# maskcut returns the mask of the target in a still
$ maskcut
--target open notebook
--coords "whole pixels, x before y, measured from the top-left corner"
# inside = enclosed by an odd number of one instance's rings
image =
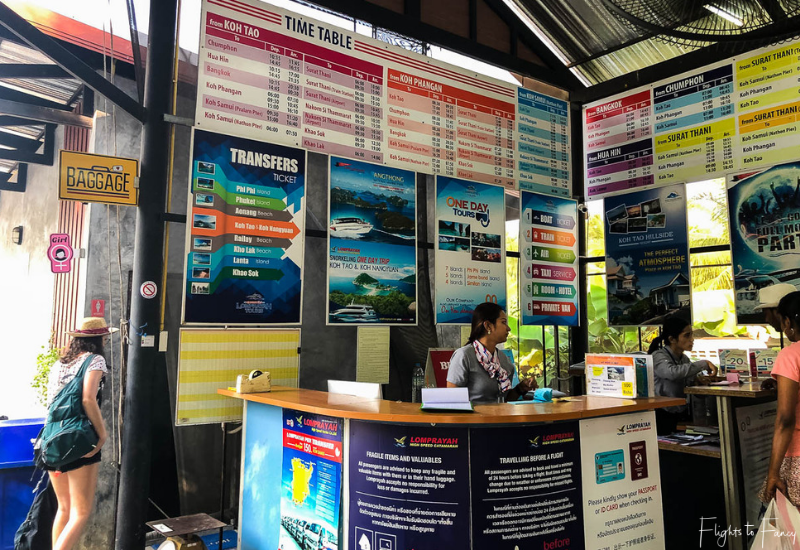
[[[474,412],[472,404],[469,399],[468,388],[422,388],[422,402],[421,409],[426,411],[441,410]]]

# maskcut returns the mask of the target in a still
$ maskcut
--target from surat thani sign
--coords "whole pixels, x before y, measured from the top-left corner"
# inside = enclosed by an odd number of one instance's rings
[[[61,150],[59,160],[59,199],[112,204],[137,205],[138,193],[136,182],[138,175],[138,160]]]

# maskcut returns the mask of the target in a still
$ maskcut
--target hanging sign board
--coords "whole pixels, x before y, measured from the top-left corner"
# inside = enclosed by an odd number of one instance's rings
[[[137,205],[138,199],[138,192],[136,180],[138,176],[138,160],[61,150],[59,162],[59,199],[110,204]]]

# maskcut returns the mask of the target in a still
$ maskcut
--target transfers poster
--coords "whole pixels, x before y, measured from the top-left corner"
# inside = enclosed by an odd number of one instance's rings
[[[286,537],[293,538],[300,547],[323,548],[337,548],[340,519],[340,507],[342,484],[342,420],[289,409],[283,409],[283,458],[281,488],[281,548],[295,547]]]
[[[607,288],[609,325],[619,326],[660,325],[668,314],[679,314],[691,320],[689,254],[685,186],[683,184],[645,190],[606,198],[604,202]]]
[[[521,192],[520,240],[522,264],[520,268],[523,274],[521,308],[523,325],[545,325],[578,326],[578,284],[577,201],[540,194]]]
[[[354,421],[350,421],[349,477],[350,496],[348,550],[431,550],[470,548],[468,433],[466,428],[433,428],[414,425],[406,426]]]
[[[487,428],[473,428],[470,432],[471,487],[472,497],[472,547],[478,549],[513,550],[520,548],[579,550],[584,549],[583,508],[581,481],[581,456],[577,421],[519,427]]]
[[[184,303],[184,323],[235,324],[300,323],[301,308],[304,223],[305,151],[242,138],[195,130],[192,156],[189,222]]]
[[[417,272],[416,216],[416,174],[410,171],[349,160],[331,156],[330,164],[329,217],[328,324],[378,323],[416,325]]]
[[[435,310],[437,323],[460,324],[469,324],[475,307],[484,302],[495,302],[506,310],[505,235],[505,205],[503,188],[437,175],[437,194],[436,211],[437,237],[435,263]]]
[[[585,548],[592,550],[619,548],[661,549],[665,548],[658,444],[656,436],[655,414],[652,410],[646,412],[585,420],[580,421],[580,438]]]
[[[788,283],[800,288],[800,163],[790,163],[776,166],[760,172],[730,176],[728,180],[728,199],[737,322],[741,324],[765,323],[763,311],[755,310],[758,300],[758,291],[773,284]]]

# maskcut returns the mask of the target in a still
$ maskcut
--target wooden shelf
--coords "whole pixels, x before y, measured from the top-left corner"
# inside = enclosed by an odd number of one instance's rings
[[[738,385],[724,386],[690,386],[685,388],[685,394],[691,394],[713,396],[755,398],[768,397],[777,395],[776,390],[761,390],[761,380],[754,382],[744,382]]]
[[[658,440],[658,446],[659,450],[689,454],[719,459],[721,459],[721,450],[719,445],[714,445],[708,444],[687,446],[676,443],[667,442]]]

